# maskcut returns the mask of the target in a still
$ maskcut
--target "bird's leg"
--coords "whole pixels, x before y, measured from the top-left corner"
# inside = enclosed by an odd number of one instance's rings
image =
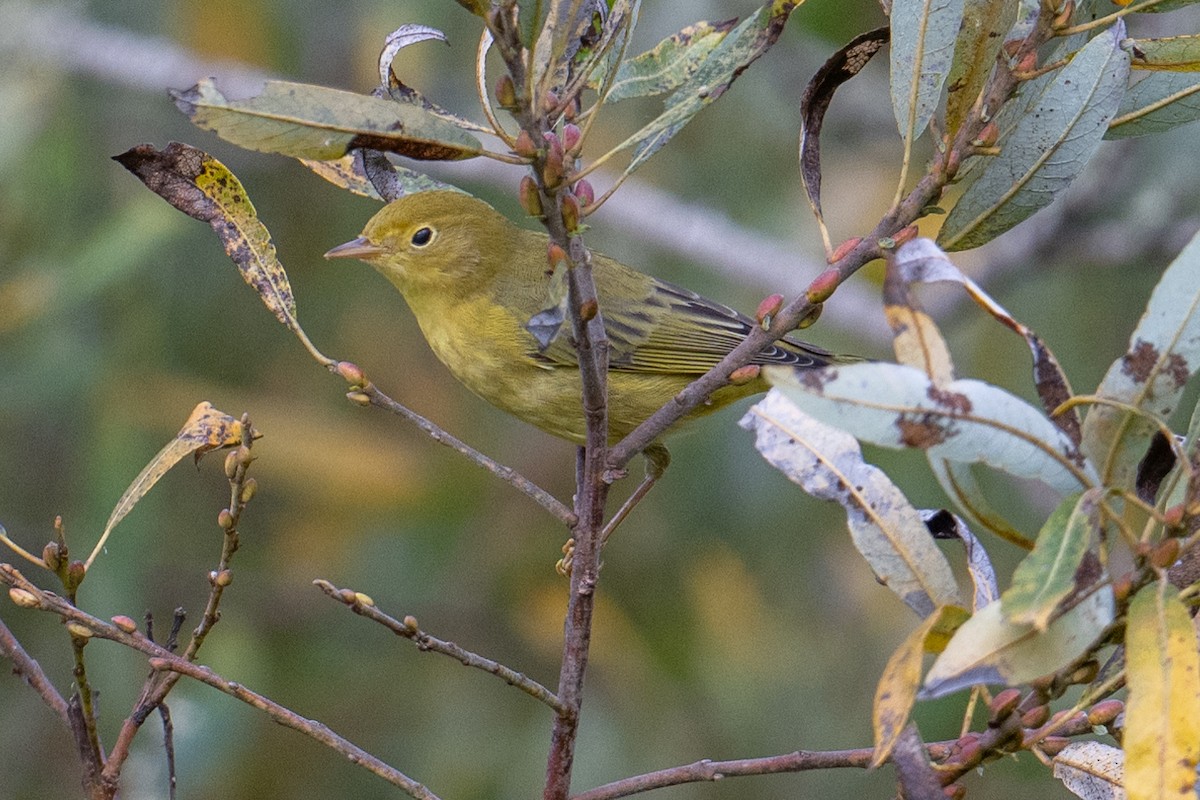
[[[605,526],[601,534],[601,544],[603,545],[620,524],[645,496],[657,481],[665,472],[670,462],[670,455],[668,449],[659,442],[653,442],[642,452],[646,462],[645,476],[640,484]]]
[[[664,473],[670,462],[670,453],[662,443],[653,442],[642,452],[646,462],[645,476],[640,484],[605,526],[601,533],[600,541],[602,548],[609,537],[643,498]],[[565,543],[562,550],[564,556],[556,563],[556,571],[565,576],[569,576],[572,568],[574,551],[574,538]]]

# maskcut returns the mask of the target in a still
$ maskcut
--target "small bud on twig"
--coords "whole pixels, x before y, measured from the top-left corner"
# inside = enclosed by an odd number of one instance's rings
[[[813,280],[806,291],[806,299],[813,304],[822,303],[828,299],[840,284],[841,276],[838,270],[830,268],[824,271]]]
[[[562,147],[565,152],[574,155],[577,153],[577,148],[581,141],[581,129],[572,122],[563,126],[562,141]]]
[[[563,222],[568,233],[573,234],[577,232],[579,228],[581,216],[581,209],[579,201],[573,194],[567,193],[563,193],[560,197],[560,204]]]
[[[763,330],[769,330],[773,318],[783,306],[784,298],[782,294],[775,293],[768,296],[761,301],[756,310],[756,319]]]
[[[20,588],[14,587],[9,589],[8,595],[11,601],[18,606],[26,608],[35,608],[39,606],[39,601],[37,597],[29,591]]]
[[[543,216],[543,209],[541,200],[536,183],[532,177],[527,175],[522,178],[519,185],[519,200],[522,207],[528,215],[539,218]]]
[[[761,368],[759,365],[749,364],[734,370],[729,375],[728,382],[733,385],[743,385],[749,383],[758,378],[761,372]]]
[[[585,210],[595,202],[595,195],[594,190],[590,182],[585,179],[578,180],[573,188],[573,193],[579,200]]]
[[[504,75],[497,82],[495,88],[495,95],[497,102],[502,109],[509,110],[517,107],[517,101],[515,85],[510,75]]]
[[[528,132],[522,129],[517,137],[512,148],[514,153],[523,157],[533,159],[537,154],[537,148]]]

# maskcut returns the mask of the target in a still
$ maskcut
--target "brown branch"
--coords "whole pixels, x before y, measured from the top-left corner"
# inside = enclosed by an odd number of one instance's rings
[[[418,627],[415,618],[408,616],[402,620],[398,620],[382,611],[363,595],[348,589],[340,589],[324,579],[316,579],[313,583],[328,596],[344,604],[357,614],[380,624],[398,635],[414,642],[419,650],[438,653],[451,657],[466,666],[492,674],[561,713],[565,710],[555,695],[543,685],[523,674],[491,659],[485,658],[454,643],[434,637]]]
[[[0,619],[0,654],[12,661],[14,673],[21,677],[67,725],[71,726],[67,702],[48,678],[38,662],[27,653],[10,629]]]
[[[895,766],[902,797],[906,800],[944,800],[945,796],[942,791],[942,786],[930,763],[925,747],[915,723],[910,722],[901,733],[890,759]]]
[[[102,771],[102,760],[99,752],[95,748],[90,734],[88,717],[79,695],[75,694],[70,699],[67,707],[71,730],[83,770],[82,785],[85,793],[89,800],[112,800],[116,793],[116,785],[105,781]]]
[[[226,468],[230,489],[229,506],[217,517],[223,532],[222,549],[216,569],[209,573],[210,590],[200,622],[194,630],[183,657],[193,661],[208,634],[220,619],[219,606],[225,589],[232,580],[231,561],[239,546],[239,525],[246,506],[253,495],[253,484],[248,482],[247,471],[253,459],[251,452],[255,433],[247,414],[241,417],[242,444],[227,455]],[[115,783],[129,754],[133,739],[155,709],[159,708],[178,680],[178,675],[152,672],[146,679],[130,714],[125,718],[104,768],[104,776]],[[168,650],[174,650],[174,634],[168,643]]]
[[[868,768],[873,758],[873,751],[870,747],[850,750],[826,751],[801,751],[768,757],[718,761],[706,759],[612,782],[573,796],[572,800],[612,800],[655,789],[695,782],[714,782],[729,777],[785,773],[844,768]]]
[[[608,457],[607,379],[609,346],[592,273],[591,259],[578,229],[569,230],[563,215],[563,197],[569,194],[567,179],[574,163],[554,164],[548,156],[554,148],[539,149],[532,171],[550,240],[568,255],[568,305],[581,379],[581,401],[586,427],[585,444],[578,463],[575,501],[574,548],[560,674],[556,695],[561,706],[552,729],[543,796],[546,800],[564,800],[568,796],[589,650],[605,507],[613,473],[606,468]],[[487,17],[487,25],[518,92],[517,107],[511,110],[520,128],[538,144],[554,136],[555,119],[545,110],[552,106],[564,108],[576,99],[562,96],[553,104],[531,85],[529,66],[530,53],[522,46],[517,19],[518,4],[511,0],[494,7]]]
[[[415,797],[424,800],[437,800],[437,796],[423,786],[331,731],[327,726],[304,718],[284,707],[233,682],[225,680],[206,667],[195,664],[157,644],[136,630],[128,631],[88,614],[54,593],[40,589],[9,564],[0,564],[0,582],[28,593],[27,606],[56,614],[65,621],[78,624],[89,631],[93,637],[113,641],[147,655],[152,669],[191,677],[216,688],[265,712],[277,722],[317,740]]]
[[[839,286],[864,265],[882,254],[882,247],[921,217],[929,206],[935,204],[967,155],[973,152],[974,141],[986,123],[984,109],[998,110],[1014,93],[1020,83],[1010,70],[1002,68],[994,71],[981,103],[977,104],[950,144],[908,194],[886,214],[869,234],[830,267],[831,274],[818,276],[821,286],[818,302],[809,299],[810,291],[796,297],[777,314],[768,332],[758,328],[708,372],[686,387],[610,450],[608,464],[611,469],[620,469],[677,421],[706,401],[711,394],[725,383],[730,373],[747,364],[764,348],[790,331],[814,312],[835,287]],[[1054,34],[1051,29],[1053,10],[1044,4],[1038,23],[1019,47],[1012,60],[1016,64],[1027,54],[1033,53]]]
[[[533,500],[567,526],[573,526],[577,520],[575,514],[554,496],[510,467],[502,464],[478,451],[429,420],[394,400],[368,381],[360,390],[370,404],[387,410],[412,422],[435,441],[452,449],[466,457],[474,463],[508,483]]]
[[[714,782],[725,778],[848,768],[869,769],[875,750],[868,748],[830,751],[801,751],[765,757],[718,761],[708,759],[626,778],[596,787],[573,796],[571,800],[611,800],[657,789],[697,782]],[[1022,739],[1021,714],[1015,713],[980,732],[969,732],[959,739],[929,743],[923,748],[931,762],[937,765],[935,776],[942,785],[946,785],[983,764],[1001,758],[1023,747],[1036,746],[1045,736],[1040,732],[1053,730],[1056,736],[1069,737],[1092,735],[1094,731],[1087,714],[1064,712],[1039,730],[1030,730]]]
[[[297,731],[323,744],[346,757],[349,761],[364,768],[419,800],[438,800],[437,796],[426,787],[335,733],[322,723],[303,717],[291,710],[235,682],[226,680],[207,667],[190,662],[172,654],[150,658],[151,668],[184,675],[206,684],[264,712],[279,724]]]

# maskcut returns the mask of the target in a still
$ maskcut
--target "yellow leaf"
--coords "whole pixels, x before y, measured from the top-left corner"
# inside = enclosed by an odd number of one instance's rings
[[[1168,798],[1195,798],[1196,767],[1200,754],[1200,655],[1189,615],[1176,589],[1164,578],[1140,591],[1130,604],[1126,637],[1127,681],[1129,692],[1123,743],[1126,752],[1125,787],[1130,800],[1164,800]]]
[[[177,435],[160,450],[143,469],[124,492],[111,513],[103,533],[85,564],[89,568],[115,527],[151,489],[166,472],[186,456],[192,453],[198,458],[205,453],[217,448],[234,446],[242,442],[243,430],[241,421],[218,410],[206,401],[197,405]],[[261,435],[254,431],[255,438]]]
[[[940,653],[945,648],[953,633],[971,615],[959,606],[941,606],[926,618],[922,625],[913,631],[893,654],[886,665],[876,690],[873,708],[873,722],[875,745],[872,767],[878,766],[887,760],[908,720],[921,680],[923,656],[927,653]]]

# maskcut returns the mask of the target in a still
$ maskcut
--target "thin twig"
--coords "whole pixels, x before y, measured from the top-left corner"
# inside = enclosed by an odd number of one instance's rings
[[[576,518],[573,512],[551,494],[510,467],[500,463],[478,451],[429,420],[396,401],[368,382],[360,391],[369,398],[371,405],[385,409],[412,422],[434,440],[460,453],[479,466],[507,482],[532,499],[569,527],[575,524]]]
[[[561,177],[574,171],[575,163],[562,164],[557,177],[547,166],[546,152],[539,152],[532,169],[544,214],[543,221],[551,240],[564,249],[570,261],[567,275],[569,312],[581,379],[581,401],[587,435],[579,466],[572,531],[574,551],[557,696],[561,709],[554,720],[546,769],[544,800],[566,800],[569,792],[589,649],[596,588],[599,577],[600,540],[611,473],[606,468],[608,441],[607,381],[609,345],[592,273],[591,259],[578,230],[568,230],[562,215],[561,194],[566,188]],[[515,84],[528,87],[513,114],[520,126],[537,143],[552,135],[555,121],[543,110],[542,93],[531,94],[530,54],[521,43],[515,2],[493,7],[487,21],[497,48]],[[573,103],[575,98],[568,96],[558,98],[561,105]],[[549,10],[552,18],[564,18],[559,8]],[[557,65],[547,65],[547,75]]]
[[[454,643],[434,637],[418,627],[415,619],[410,616],[398,620],[382,611],[361,594],[349,589],[340,589],[328,581],[318,578],[313,583],[328,596],[343,603],[357,614],[377,622],[396,634],[414,642],[419,650],[439,653],[453,658],[466,666],[481,670],[500,678],[506,683],[519,689],[560,713],[566,710],[554,694],[541,684],[522,673],[491,659],[485,658]]]
[[[869,768],[874,751],[870,748],[830,751],[796,751],[791,753],[767,757],[718,761],[706,759],[616,781],[594,788],[573,796],[571,800],[611,800],[656,789],[696,782],[714,782],[729,777],[798,772],[843,768]]]
[[[10,629],[0,619],[0,654],[12,661],[14,673],[21,677],[66,724],[70,726],[66,700],[49,679],[38,662],[27,653]]]
[[[438,800],[437,796],[423,785],[337,734],[320,722],[308,719],[281,705],[235,682],[226,680],[207,667],[184,660],[177,655],[151,657],[149,664],[153,669],[173,672],[195,679],[262,711],[279,724],[297,731],[323,744],[346,757],[349,761],[366,769],[418,800]]]
[[[415,797],[424,800],[437,800],[436,796],[420,784],[334,733],[324,725],[304,718],[278,704],[252,692],[239,684],[225,680],[208,668],[190,662],[155,643],[136,630],[128,632],[81,610],[58,595],[40,589],[9,564],[0,564],[0,583],[27,591],[31,597],[29,607],[56,614],[65,621],[76,623],[91,632],[93,637],[113,641],[147,655],[152,669],[195,678],[268,713],[274,720],[322,742],[354,763],[359,764]]]
[[[984,102],[977,105],[961,126],[952,143],[902,201],[894,205],[869,234],[829,268],[836,272],[834,283],[839,286],[865,264],[881,255],[881,243],[886,242],[919,219],[940,197],[983,127],[982,109],[999,109],[1012,95],[1020,82],[1007,70],[996,70],[985,92]],[[730,373],[747,364],[765,347],[792,330],[820,305],[810,300],[807,292],[798,296],[777,313],[768,332],[757,326],[748,337],[705,374],[686,387],[610,450],[608,465],[611,469],[622,469],[634,456],[656,439],[673,424],[706,401],[714,391],[724,385]],[[1017,64],[1024,54],[1034,52],[1052,36],[1049,11],[1044,10],[1035,28],[1021,44],[1013,61]]]
[[[231,580],[230,562],[239,545],[239,525],[249,499],[247,488],[247,470],[253,459],[251,453],[255,432],[248,416],[241,417],[242,444],[227,456],[233,464],[233,474],[229,476],[230,497],[227,518],[222,511],[221,518],[224,522],[221,554],[216,569],[209,574],[210,589],[201,621],[194,630],[183,657],[188,660],[193,660],[208,634],[220,618],[219,607],[224,590]],[[123,722],[104,768],[104,775],[115,782],[129,754],[133,739],[155,709],[159,708],[178,681],[178,675],[173,673],[165,674],[155,671],[148,676],[130,713]],[[167,649],[173,651],[178,628],[173,626]],[[182,624],[182,610],[176,610],[176,626]],[[169,754],[169,760],[173,761],[173,754]]]

